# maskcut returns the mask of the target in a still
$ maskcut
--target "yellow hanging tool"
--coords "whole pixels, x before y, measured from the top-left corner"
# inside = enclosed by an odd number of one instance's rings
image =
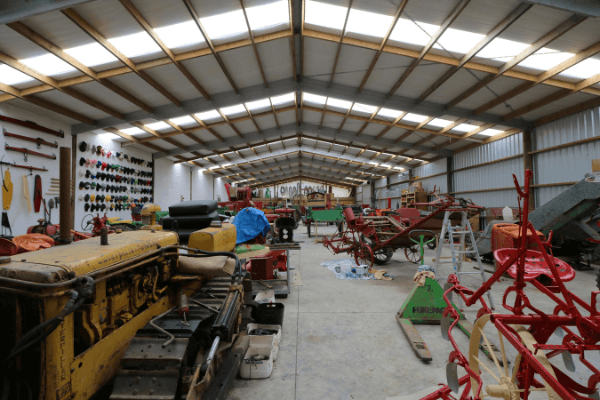
[[[13,193],[13,184],[11,180],[11,175],[9,169],[4,173],[3,186],[3,210],[9,210],[12,201]]]

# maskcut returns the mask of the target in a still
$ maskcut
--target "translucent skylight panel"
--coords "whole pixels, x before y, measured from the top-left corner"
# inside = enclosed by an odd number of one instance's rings
[[[0,83],[8,85],[13,85],[34,80],[31,77],[13,68],[6,65],[0,65]]]
[[[145,125],[150,129],[157,130],[168,129],[172,127],[163,121],[153,123]]]
[[[410,113],[407,113],[402,119],[402,121],[408,121],[418,123],[420,123],[424,121],[429,117],[422,115]]]
[[[465,123],[461,124],[452,129],[462,132],[469,132],[477,128],[478,128],[478,126],[470,124],[463,124]]]
[[[352,102],[334,98],[328,97],[327,101],[327,105],[331,107],[347,110],[352,106]]]
[[[511,59],[529,46],[529,44],[522,43],[500,38],[497,38],[493,40],[479,52],[477,53],[476,57],[492,59],[505,62]]]
[[[504,131],[493,129],[488,129],[479,133],[479,134],[487,136],[494,136],[503,132]]]
[[[231,11],[209,17],[201,18],[200,20],[207,34],[210,39],[222,39],[242,34],[248,32],[246,22],[242,10]]]
[[[109,42],[128,58],[160,52],[160,48],[146,32],[139,32],[134,34],[108,39]]]
[[[592,59],[587,59],[562,72],[559,76],[563,75],[566,76],[581,79],[586,79],[599,73],[600,73],[600,60]]]
[[[57,75],[75,70],[76,69],[52,54],[47,54],[45,55],[27,59],[19,60],[24,64],[33,69],[45,75]]]
[[[185,125],[196,124],[196,122],[191,116],[188,115],[175,118],[170,119],[171,122],[176,125],[181,126]]]
[[[574,56],[574,54],[570,53],[562,52],[546,48],[542,48],[532,55],[527,58],[523,61],[518,64],[520,66],[527,67],[540,70],[547,70]]]
[[[369,12],[356,9],[351,9],[348,19],[346,30],[352,32],[369,36],[380,37],[384,37],[387,31],[393,22],[393,18],[394,17],[382,14]]]
[[[193,21],[188,21],[180,23],[154,29],[155,32],[165,44],[169,48],[173,49],[181,47],[195,45],[204,42],[204,39],[195,22]]]
[[[280,0],[264,5],[246,8],[246,12],[251,29],[255,31],[267,29],[284,25],[289,25],[289,9],[288,2],[284,0]]]
[[[120,129],[120,131],[126,134],[134,136],[139,134],[146,133],[146,132],[141,129],[137,127],[131,127],[133,128]]]
[[[226,115],[231,115],[243,113],[247,113],[245,108],[242,104],[238,104],[233,106],[221,108],[221,112]]]
[[[353,111],[367,114],[372,115],[377,109],[377,107],[375,106],[368,105],[359,103],[355,103],[352,109]]]
[[[211,110],[204,112],[195,114],[196,117],[201,120],[204,121],[217,118],[221,118],[221,115],[215,110]]]
[[[108,133],[104,133],[97,135],[102,139],[100,140],[108,139],[113,140],[118,139],[122,138],[121,137],[112,133],[106,132]]]
[[[293,102],[295,98],[295,92],[291,92],[286,94],[278,96],[272,97],[271,96],[271,101],[275,107],[276,104],[277,105],[290,102]]]
[[[305,3],[305,21],[306,23],[333,29],[342,30],[344,24],[347,11],[347,8],[314,1],[307,0]]]
[[[430,24],[422,24],[423,29],[418,26],[413,22],[411,20],[400,18],[390,36],[391,40],[423,46],[429,42],[430,36],[423,30]]]
[[[385,108],[381,108],[377,115],[388,118],[396,119],[402,115],[404,113],[401,111]]]
[[[256,101],[245,103],[247,108],[251,111],[259,109],[268,108],[270,108],[270,103],[269,99],[262,99]]]
[[[448,28],[433,47],[438,48],[443,48],[449,51],[458,53],[465,54],[478,44],[485,36],[485,35],[478,34],[466,31]]]
[[[304,92],[303,95],[303,101],[305,102],[322,105],[326,103],[327,99],[326,97],[318,95],[316,95]]]
[[[453,123],[452,121],[441,119],[436,118],[434,119],[427,124],[430,125],[443,128]]]
[[[80,46],[74,48],[66,49],[65,52],[76,59],[83,64],[89,67],[91,67],[117,61],[116,57],[98,43],[93,43]]]

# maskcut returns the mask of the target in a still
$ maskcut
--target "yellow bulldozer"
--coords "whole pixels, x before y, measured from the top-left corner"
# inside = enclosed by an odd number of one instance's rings
[[[192,234],[189,247],[180,246],[176,233],[152,230],[119,233],[89,239],[71,244],[0,259],[0,301],[2,380],[0,384],[0,399],[21,400],[86,400],[90,399],[191,400],[224,398],[229,385],[235,377],[249,342],[242,328],[250,318],[251,282],[233,251],[235,244],[235,226],[225,225],[196,233],[215,240],[196,240]],[[219,245],[211,252],[193,247],[194,243]]]

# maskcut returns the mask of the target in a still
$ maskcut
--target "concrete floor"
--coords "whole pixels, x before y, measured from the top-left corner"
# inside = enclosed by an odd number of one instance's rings
[[[356,281],[338,280],[330,270],[319,265],[324,261],[349,257],[342,254],[335,256],[320,244],[314,244],[314,238],[308,238],[304,226],[295,232],[295,238],[301,242],[302,250],[291,253],[293,266],[300,272],[303,286],[294,287],[288,298],[279,300],[285,304],[285,314],[280,351],[271,377],[263,380],[244,380],[238,378],[228,396],[232,400],[293,400],[317,400],[384,399],[390,396],[417,394],[416,399],[434,390],[437,384],[446,382],[445,367],[451,347],[450,343],[442,339],[439,325],[421,325],[416,328],[432,351],[433,361],[427,365],[417,359],[394,317],[413,286],[412,279],[416,271],[416,265],[406,261],[403,251],[397,251],[390,262],[383,267],[394,279],[390,281]],[[567,284],[568,288],[589,302],[591,290],[595,290],[595,272],[577,272],[576,279]],[[526,291],[532,303],[545,311],[551,311],[551,306],[537,290],[532,288]],[[502,294],[513,280],[503,278],[493,289],[495,305],[499,307]],[[456,329],[454,335],[466,355],[468,347],[468,338]],[[584,384],[584,369],[577,361],[578,371],[570,375]],[[319,234],[332,234],[336,227],[319,226]],[[436,250],[426,249],[425,260],[430,266]],[[478,281],[471,278],[463,280],[463,285],[474,288]],[[465,311],[467,318],[473,323],[477,309]],[[448,265],[437,272],[445,277],[453,271]],[[600,365],[600,354],[593,354],[589,359],[595,365]],[[493,329],[487,335],[497,344],[498,338]],[[507,347],[508,359],[514,358],[515,352]],[[556,366],[562,366],[562,360],[552,361]],[[488,363],[489,368],[494,368],[493,363]]]

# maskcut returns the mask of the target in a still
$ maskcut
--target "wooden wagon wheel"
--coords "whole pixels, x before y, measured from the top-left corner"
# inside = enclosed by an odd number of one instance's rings
[[[561,398],[548,383],[542,379],[540,375],[536,374],[545,387],[538,388],[530,386],[526,387],[518,381],[517,376],[523,361],[521,354],[517,355],[514,361],[513,372],[509,372],[504,339],[501,333],[497,330],[502,360],[497,360],[490,341],[483,331],[485,326],[489,322],[491,314],[487,314],[479,318],[475,324],[471,335],[469,347],[469,367],[474,371],[480,371],[485,387],[485,394],[483,389],[480,397],[486,395],[490,397],[519,400],[523,391],[532,392],[536,391],[545,392],[549,400],[557,400]],[[556,378],[553,368],[543,351],[534,349],[534,345],[538,342],[524,326],[514,325],[513,327],[521,339],[521,341],[527,348],[552,376]],[[489,367],[479,359],[479,349],[480,343],[487,348],[492,357],[497,371],[493,371],[493,367]],[[477,381],[471,377],[472,392],[475,397],[477,390]],[[495,380],[495,384],[485,385],[486,378],[491,378]]]
[[[416,263],[420,262],[421,258],[420,250],[419,245],[416,245],[416,244],[409,247],[406,247],[404,251],[405,255],[409,262]]]

